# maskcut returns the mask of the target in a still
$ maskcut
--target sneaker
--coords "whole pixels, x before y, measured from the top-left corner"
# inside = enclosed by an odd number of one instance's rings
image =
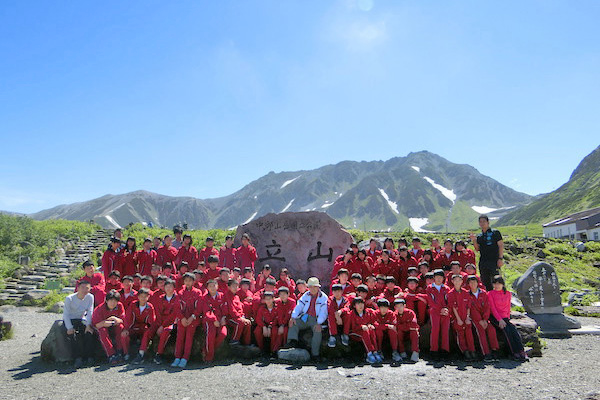
[[[170,366],[174,368],[180,367],[179,366],[179,365],[181,361],[181,359],[179,358],[175,358],[175,359],[171,365]]]
[[[83,366],[83,362],[82,358],[79,357],[75,359],[73,366],[76,369],[78,369],[82,367]]]
[[[383,354],[382,352],[374,352],[374,355],[375,357],[379,363],[383,362],[384,359]]]
[[[187,360],[185,359],[181,359],[179,363],[178,367],[184,369],[182,368],[186,368],[187,364]]]
[[[153,359],[154,364],[158,365],[162,364],[163,360],[162,361],[162,356],[159,354],[155,354],[154,358]]]
[[[374,357],[374,353],[371,352],[367,354],[366,358],[366,362],[370,364],[374,364],[377,363],[377,360],[375,356]]]
[[[348,346],[349,344],[349,336],[344,334],[342,334],[341,337],[341,341],[344,346]]]
[[[464,353],[463,351],[463,357],[465,361],[472,361],[472,359],[471,355],[469,351],[465,351]]]
[[[401,352],[400,354],[401,358],[407,358],[408,356],[406,352]]]
[[[127,354],[123,356],[123,360],[126,362],[128,362],[130,359],[131,358],[129,354]]]
[[[330,336],[328,340],[328,347],[332,348],[336,347],[336,340],[335,336]]]
[[[483,356],[483,360],[486,362],[492,362],[494,359],[492,355],[490,354],[486,354]]]
[[[144,362],[144,356],[139,353],[138,353],[134,359],[133,359],[132,363],[136,365],[141,364]]]
[[[412,362],[417,363],[419,360],[419,353],[417,352],[413,352],[410,359]]]
[[[108,359],[109,364],[113,365],[117,365],[119,362],[120,361],[120,357],[119,356],[115,354],[115,355],[110,356]]]
[[[395,362],[400,362],[402,361],[402,357],[401,356],[397,351],[393,351],[392,356],[392,360]]]

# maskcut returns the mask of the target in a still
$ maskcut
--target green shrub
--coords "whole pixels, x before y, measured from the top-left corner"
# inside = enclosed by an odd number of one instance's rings
[[[547,250],[557,255],[566,256],[574,256],[577,254],[577,250],[569,243],[561,243],[557,244],[553,244],[547,247]]]
[[[569,306],[564,308],[563,312],[566,314],[574,316],[579,316],[581,315],[580,311],[576,308],[572,306]]]

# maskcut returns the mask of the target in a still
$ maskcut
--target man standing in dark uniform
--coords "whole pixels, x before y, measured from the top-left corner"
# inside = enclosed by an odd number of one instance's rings
[[[490,228],[489,219],[486,215],[479,216],[479,224],[483,232],[476,236],[472,233],[470,237],[474,245],[476,251],[480,251],[479,269],[482,282],[488,291],[493,290],[492,281],[493,277],[500,274],[500,269],[503,265],[503,261],[504,245],[502,235],[498,230],[494,230]]]

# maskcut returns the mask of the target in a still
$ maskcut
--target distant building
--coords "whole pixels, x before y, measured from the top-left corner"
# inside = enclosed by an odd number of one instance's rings
[[[579,240],[589,240],[600,241],[600,207],[571,214],[543,225],[543,233],[544,237],[561,238],[565,238]]]

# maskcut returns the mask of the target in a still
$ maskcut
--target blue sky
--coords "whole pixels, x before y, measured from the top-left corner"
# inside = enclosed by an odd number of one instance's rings
[[[227,195],[270,171],[309,169],[344,160],[383,160],[425,149],[458,163],[467,163],[506,185],[531,194],[551,191],[564,183],[582,158],[599,145],[600,112],[600,3],[596,1],[466,1],[442,2],[362,0],[319,1],[99,1],[5,1],[0,2],[0,210],[31,212],[61,204],[140,189],[166,194],[205,198]]]

